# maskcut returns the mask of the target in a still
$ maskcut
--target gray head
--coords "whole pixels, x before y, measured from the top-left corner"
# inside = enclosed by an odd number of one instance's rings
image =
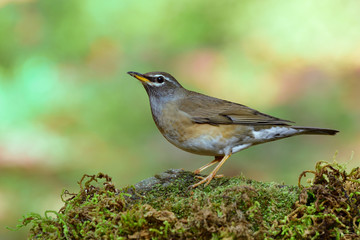
[[[177,81],[173,76],[168,73],[164,72],[150,72],[143,74],[141,74],[137,72],[126,72],[130,75],[140,80],[143,85],[149,96],[150,97],[156,97],[169,96],[173,94],[176,90],[181,89],[183,88]]]

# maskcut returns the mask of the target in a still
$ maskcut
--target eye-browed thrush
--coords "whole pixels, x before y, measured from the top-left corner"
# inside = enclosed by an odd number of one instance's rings
[[[205,185],[209,184],[226,160],[233,154],[254,145],[281,139],[297,135],[307,134],[324,135],[334,135],[339,131],[331,129],[296,126],[291,125],[293,122],[268,115],[243,105],[205,95],[185,89],[179,83],[173,76],[165,72],[150,72],[143,74],[135,72],[128,72],[128,74],[140,80],[144,87],[149,97],[152,115],[156,125],[164,137],[171,143],[177,147],[188,152],[202,155],[215,156],[214,160],[194,171],[197,174],[214,164],[218,163],[211,173],[200,181],[192,186],[193,188],[205,183]]]

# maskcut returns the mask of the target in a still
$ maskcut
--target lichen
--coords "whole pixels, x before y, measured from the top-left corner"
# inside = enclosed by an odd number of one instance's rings
[[[347,173],[343,167],[336,163],[318,162],[314,171],[305,171],[300,175],[299,186],[289,186],[272,183],[264,183],[247,179],[243,177],[214,179],[209,186],[202,186],[191,190],[189,186],[198,180],[193,173],[180,170],[170,170],[132,186],[117,190],[107,174],[85,175],[79,182],[80,189],[78,193],[63,192],[62,197],[65,205],[58,211],[46,211],[44,217],[33,213],[23,218],[21,226],[31,225],[29,239],[304,239],[355,239],[360,237],[360,214],[358,206],[360,201],[360,171],[358,167]],[[309,186],[303,187],[300,183],[306,173],[313,173],[314,177]]]

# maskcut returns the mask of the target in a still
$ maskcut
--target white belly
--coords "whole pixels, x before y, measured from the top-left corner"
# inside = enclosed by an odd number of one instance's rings
[[[202,155],[219,156],[235,153],[243,149],[250,147],[253,144],[249,143],[242,143],[238,137],[225,138],[221,134],[217,135],[209,135],[205,134],[197,137],[189,139],[181,143],[177,142],[170,141],[175,145],[186,151],[193,153]]]

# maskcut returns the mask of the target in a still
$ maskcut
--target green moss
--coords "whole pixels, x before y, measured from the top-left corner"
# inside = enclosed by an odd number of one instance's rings
[[[141,182],[132,187],[117,190],[107,175],[101,173],[96,176],[85,175],[79,182],[80,192],[71,194],[66,191],[62,194],[64,205],[59,212],[47,211],[44,217],[37,214],[31,214],[23,219],[23,226],[31,224],[29,239],[180,239],[296,239],[304,238],[321,239],[354,239],[359,238],[360,213],[358,207],[360,199],[360,171],[358,167],[347,174],[343,167],[335,163],[318,162],[314,171],[306,171],[301,174],[299,180],[307,173],[313,173],[314,177],[310,186],[289,186],[272,183],[264,183],[246,179],[244,177],[215,179],[207,187],[201,186],[195,189],[189,189],[189,186],[198,180],[193,173],[177,170],[171,170]]]
[[[283,222],[282,229],[282,235],[286,237],[303,237],[317,239],[360,239],[360,211],[359,207],[360,203],[360,168],[353,169],[350,173],[346,173],[345,168],[337,163],[330,164],[326,162],[318,162],[315,167],[315,171],[304,171],[299,178],[299,186],[302,190],[299,199],[296,203],[294,210]],[[302,187],[300,184],[301,179],[307,173],[313,173],[314,177],[309,187]]]

